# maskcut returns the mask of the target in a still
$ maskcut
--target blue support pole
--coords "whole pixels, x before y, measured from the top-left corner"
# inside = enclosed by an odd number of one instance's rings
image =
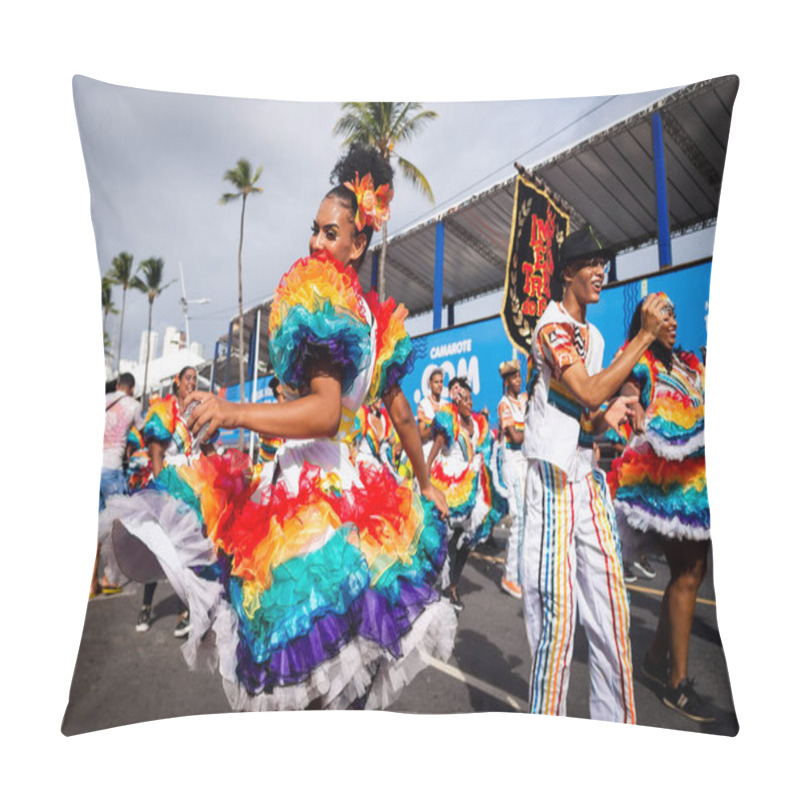
[[[219,340],[215,341],[214,355],[214,359],[212,365],[210,383],[210,390],[213,394],[214,390],[217,362],[219,350]]]
[[[230,359],[232,348],[233,323],[232,319],[229,325],[228,337],[227,350],[226,362],[225,375],[225,387],[229,386],[229,375]]]
[[[444,225],[443,221],[438,221],[436,227],[435,252],[434,287],[433,310],[433,330],[441,330],[442,324],[443,282],[444,238]]]
[[[450,302],[447,307],[448,309],[448,328],[453,327],[455,323],[454,303]]]
[[[254,372],[254,365],[256,344],[257,338],[255,324],[250,336],[248,351],[248,361],[249,361],[247,373],[247,379],[252,380]]]
[[[371,290],[377,290],[378,282],[378,272],[379,258],[379,254],[377,251],[373,253],[372,265],[371,278]]]
[[[659,111],[652,114],[653,151],[656,187],[657,214],[658,224],[658,239],[659,267],[663,268],[671,265],[672,260],[667,199],[667,187],[662,122]]]

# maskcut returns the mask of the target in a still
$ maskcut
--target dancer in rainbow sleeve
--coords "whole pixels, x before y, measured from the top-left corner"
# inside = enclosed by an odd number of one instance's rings
[[[184,415],[189,402],[188,397],[197,387],[197,371],[186,365],[174,379],[171,394],[151,401],[139,435],[131,439],[129,444],[144,443],[147,455],[146,462],[142,451],[138,453],[141,469],[137,481],[137,491],[129,497],[114,498],[100,515],[99,526],[103,554],[112,571],[144,584],[142,605],[135,628],[138,633],[148,632],[152,624],[152,605],[158,580],[180,568],[182,562],[175,547],[166,543],[163,548],[161,562],[157,564],[152,558],[145,561],[140,560],[140,548],[129,546],[135,531],[146,538],[156,519],[162,528],[170,528],[169,520],[182,514],[184,488],[177,476],[176,469],[199,456],[201,449],[213,452],[213,446],[208,442],[196,446],[188,429]],[[186,637],[192,628],[184,597],[180,597],[184,605],[173,634],[178,638]]]
[[[651,294],[642,307],[642,329],[624,352],[603,371],[603,339],[596,327],[586,321],[586,305],[598,302],[610,253],[602,247],[587,228],[564,239],[552,285],[553,296],[534,330],[532,350],[536,379],[526,419],[523,451],[528,460],[525,493],[525,516],[521,557],[521,573],[524,613],[532,656],[530,703],[532,713],[565,715],[577,610],[588,637],[591,686],[590,713],[594,719],[635,723],[628,603],[613,508],[603,474],[593,463],[593,437],[627,418],[635,398],[619,398],[605,412],[600,407],[620,389],[628,374],[664,325],[664,300]]]
[[[275,459],[276,455],[284,440],[280,437],[260,436],[259,441],[258,463],[263,464],[271,464]],[[273,394],[276,403],[281,403],[285,402],[285,391],[278,378],[274,375],[269,382],[269,387]]]
[[[375,293],[363,294],[355,269],[362,260],[372,234],[388,217],[392,171],[376,150],[355,147],[344,156],[334,170],[339,182],[323,199],[313,223],[308,257],[296,261],[282,278],[274,294],[269,323],[270,360],[286,393],[287,403],[232,404],[210,393],[194,392],[189,399],[201,401],[187,422],[193,435],[213,435],[218,428],[244,427],[261,435],[284,437],[268,481],[238,450],[201,458],[180,468],[178,476],[185,490],[182,522],[195,528],[184,546],[207,543],[212,554],[167,576],[191,608],[192,632],[182,651],[191,666],[217,668],[232,709],[256,711],[309,708],[385,708],[431,657],[448,659],[457,627],[454,611],[434,588],[446,556],[446,502],[429,480],[413,412],[398,385],[412,367],[412,344],[403,326],[407,311],[390,299],[381,303]],[[354,464],[348,443],[361,405],[382,401],[413,465],[421,493],[397,482],[389,470],[377,464]],[[166,529],[162,537],[174,541],[173,531]],[[159,541],[149,548],[158,557]]]
[[[448,563],[443,575],[443,587],[452,605],[459,611],[463,609],[463,603],[456,587],[473,545],[488,534],[484,521],[492,509],[488,470],[484,458],[488,456],[487,446],[492,446],[488,422],[485,417],[472,411],[472,391],[466,379],[458,377],[452,380],[449,387],[450,401],[436,413],[433,423],[433,446],[427,459],[432,483],[444,493],[450,513],[450,535],[448,545]]]
[[[641,407],[634,419],[634,433],[621,456],[615,460],[608,476],[623,540],[636,542],[656,538],[670,567],[670,579],[663,596],[658,625],[642,669],[667,706],[697,722],[713,722],[715,717],[709,705],[695,690],[688,673],[689,642],[697,594],[707,571],[710,525],[705,466],[704,433],[704,365],[695,355],[676,348],[677,321],[671,301],[664,295],[667,324],[634,367],[620,393],[638,398]],[[642,327],[642,303],[633,314],[624,351]]]

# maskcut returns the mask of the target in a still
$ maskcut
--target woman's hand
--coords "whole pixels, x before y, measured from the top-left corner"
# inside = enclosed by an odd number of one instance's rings
[[[447,519],[449,516],[449,509],[443,492],[431,484],[427,488],[420,491],[421,495],[433,503],[439,512],[442,519]]]
[[[208,392],[194,391],[186,398],[186,406],[195,401],[201,403],[193,411],[186,423],[194,437],[196,436],[207,422],[208,426],[202,440],[207,441],[216,433],[219,428],[234,428],[239,427],[237,417],[237,405]]]
[[[624,438],[624,435],[619,426],[625,421],[632,417],[635,406],[639,405],[638,398],[630,396],[619,396],[609,405],[603,416],[604,422],[618,434]]]

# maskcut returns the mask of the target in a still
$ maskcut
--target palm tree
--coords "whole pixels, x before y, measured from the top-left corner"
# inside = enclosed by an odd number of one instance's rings
[[[226,193],[219,199],[220,204],[225,204],[242,197],[242,206],[240,224],[240,235],[238,253],[238,295],[239,317],[238,332],[239,364],[240,402],[244,402],[244,362],[243,339],[244,320],[243,315],[242,260],[244,221],[246,202],[249,193],[263,193],[263,188],[255,185],[262,173],[263,169],[260,165],[253,175],[250,162],[246,159],[240,157],[235,168],[226,172],[224,176],[224,180],[231,182],[237,191],[232,193]],[[239,441],[239,448],[243,449],[243,430],[240,428]]]
[[[134,273],[133,266],[133,255],[123,251],[112,259],[112,268],[107,274],[112,283],[122,287],[122,302],[116,365],[118,373],[119,372],[124,320],[126,293],[131,284]]]
[[[112,288],[114,281],[110,274],[109,272],[101,277],[101,292],[103,316],[103,329],[104,351],[107,356],[111,354],[111,341],[106,329],[108,314],[117,314],[119,313],[114,304],[112,297]]]
[[[345,135],[344,146],[356,143],[376,148],[382,157],[388,162],[394,157],[402,173],[433,205],[434,197],[427,179],[417,167],[394,151],[396,145],[411,140],[429,122],[439,116],[435,111],[424,110],[421,103],[350,103],[342,103],[343,116],[335,123],[334,134]],[[387,245],[387,225],[383,225],[382,241],[378,275],[380,301],[385,300],[385,265]]]
[[[145,370],[144,374],[142,407],[147,411],[147,401],[148,397],[147,386],[150,352],[150,343],[152,324],[152,310],[154,301],[173,281],[162,285],[164,266],[164,261],[160,258],[152,257],[140,262],[137,273],[141,271],[145,277],[144,281],[136,275],[130,279],[129,286],[147,294],[149,304]]]

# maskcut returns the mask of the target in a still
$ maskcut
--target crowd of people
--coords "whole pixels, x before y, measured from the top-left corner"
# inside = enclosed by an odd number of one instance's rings
[[[149,630],[156,580],[167,578],[183,605],[175,630],[190,668],[217,668],[232,709],[385,708],[431,657],[448,660],[464,603],[457,586],[472,549],[493,540],[492,529],[504,518],[509,532],[500,590],[521,601],[532,658],[529,702],[532,713],[565,714],[576,620],[587,630],[592,718],[636,722],[623,547],[639,561],[659,545],[671,570],[658,627],[641,669],[670,707],[699,722],[714,718],[688,676],[689,633],[698,588],[706,572],[709,530],[703,449],[703,365],[695,356],[676,349],[676,309],[665,294],[647,295],[636,309],[627,342],[603,370],[603,337],[587,319],[587,308],[599,300],[610,255],[587,228],[566,238],[558,254],[551,300],[537,325],[527,368],[530,397],[523,390],[521,363],[512,359],[497,366],[504,390],[492,431],[487,410],[475,413],[469,380],[434,369],[415,415],[400,386],[414,359],[403,307],[362,290],[355,272],[390,210],[393,170],[376,152],[356,145],[338,162],[313,222],[308,252],[283,275],[274,297],[269,322],[273,403],[239,404],[197,389],[196,370],[182,369],[167,397],[154,399],[142,415],[130,375],[121,375],[107,398],[98,554],[90,593],[116,592],[124,579],[145,584],[136,631]],[[256,459],[216,446],[220,428],[253,430],[261,441]],[[611,432],[621,452],[607,475],[597,464],[595,441]]]

